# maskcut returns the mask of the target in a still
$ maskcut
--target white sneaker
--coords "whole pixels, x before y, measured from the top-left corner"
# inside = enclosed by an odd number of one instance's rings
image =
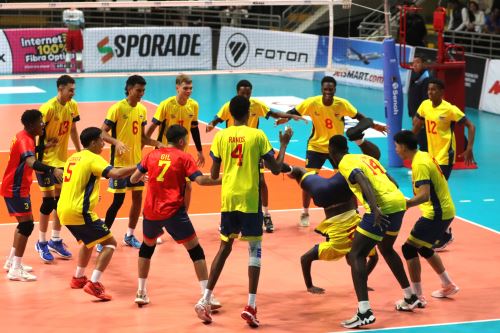
[[[150,303],[149,297],[147,295],[145,291],[137,291],[135,302],[139,307],[143,307],[142,306]]]
[[[309,218],[309,214],[307,213],[302,213],[300,217],[300,220],[299,225],[302,227],[308,227],[310,225]]]
[[[12,260],[9,260],[7,259],[3,267],[5,271],[9,271],[12,265]],[[33,268],[31,266],[25,265],[21,263],[21,268],[26,272],[32,272],[33,270]]]
[[[201,298],[195,306],[195,312],[196,312],[199,319],[206,323],[210,323],[212,322],[211,313],[211,305],[207,302],[206,302],[204,298]]]
[[[25,271],[21,268],[11,268],[8,273],[7,276],[9,280],[23,281],[27,282],[31,281],[35,281],[37,280],[36,276]]]
[[[216,310],[222,307],[222,306],[219,300],[215,298],[213,294],[212,293],[210,300],[211,311],[212,310]]]
[[[163,242],[162,238],[160,237],[159,236],[156,240],[156,244],[162,244]]]

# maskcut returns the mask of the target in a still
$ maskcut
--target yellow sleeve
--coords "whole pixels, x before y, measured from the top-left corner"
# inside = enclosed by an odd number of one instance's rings
[[[457,122],[461,120],[461,119],[465,117],[465,115],[459,108],[454,105],[451,105],[451,111],[449,115],[450,119],[450,121],[454,121]]]
[[[225,121],[228,121],[230,118],[231,117],[229,109],[229,102],[227,102],[221,107],[217,114],[217,117]]]
[[[348,116],[352,118],[353,118],[357,115],[358,111],[357,110],[349,101],[344,99],[343,102],[344,107],[343,114],[344,116]]]
[[[310,106],[312,102],[312,98],[308,98],[295,106],[295,110],[302,115],[308,115],[310,112]]]
[[[417,113],[416,114],[422,118],[425,118],[425,114],[426,106],[425,108],[426,102],[427,101],[425,101],[421,103],[417,110]]]
[[[267,137],[263,131],[259,129],[260,145],[261,151],[260,156],[262,156],[268,153],[273,149]]]
[[[194,112],[194,119],[193,117],[192,121],[198,121],[199,109],[199,102],[198,104],[195,100],[194,102],[194,108],[193,106]]]
[[[270,110],[270,108],[264,103],[263,102],[256,99],[254,100],[257,106],[257,113],[258,117],[266,117]]]
[[[51,120],[53,112],[51,112],[52,110],[47,103],[43,105],[42,105],[39,110],[42,114],[42,119],[44,123],[48,123]]]
[[[90,163],[92,174],[97,177],[106,176],[108,171],[112,169],[112,167],[102,156],[95,154],[94,160]]]
[[[118,116],[118,111],[119,107],[117,106],[120,104],[116,104],[112,106],[111,106],[108,110],[105,121],[106,122],[108,121],[114,123],[112,124],[116,124]]]
[[[214,138],[211,146],[210,153],[212,156],[213,157],[219,160],[221,159],[219,144],[221,140],[221,131],[218,131],[215,136]]]
[[[73,122],[75,122],[81,119],[80,118],[79,110],[77,102],[73,100],[73,102],[72,100],[74,106],[73,111],[74,111],[73,114]]]
[[[429,167],[424,163],[417,163],[416,165],[412,166],[412,179],[414,183],[415,188],[417,188],[422,185],[425,184],[430,184],[431,180]]]
[[[154,115],[153,118],[152,122],[158,125],[158,124],[163,122],[165,119],[166,109],[165,104],[166,104],[165,102],[161,102],[159,106],[158,106]]]

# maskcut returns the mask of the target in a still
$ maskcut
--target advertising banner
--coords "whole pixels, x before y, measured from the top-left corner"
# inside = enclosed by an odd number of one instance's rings
[[[66,29],[60,28],[53,29],[5,29],[0,36],[0,73],[8,73],[9,68],[13,74],[32,73],[61,72],[65,72],[65,47]]]
[[[485,82],[482,94],[480,109],[498,114],[500,114],[500,60],[490,60],[488,64]]]
[[[139,28],[93,28],[85,30],[83,58],[85,70],[95,72],[132,70],[136,71],[161,70],[179,70],[212,69],[212,42],[211,29],[207,27],[143,27]]]
[[[221,30],[218,50],[217,69],[222,70],[249,69],[277,69],[284,68],[288,69],[299,68],[314,68],[316,63],[316,55],[318,39],[318,35],[261,30],[224,27]],[[300,77],[306,77],[312,79],[312,73],[305,73]]]

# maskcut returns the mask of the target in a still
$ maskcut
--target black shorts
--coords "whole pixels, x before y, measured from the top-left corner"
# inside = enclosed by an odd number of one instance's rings
[[[453,219],[441,220],[443,219],[435,219],[431,220],[421,216],[415,224],[412,230],[408,239],[414,243],[425,247],[430,248],[437,242],[449,227]]]
[[[61,184],[55,177],[52,173],[43,173],[35,172],[36,177],[41,191],[44,192],[51,191],[55,189],[55,185],[57,184]],[[64,169],[62,168],[58,168],[62,170]]]
[[[333,168],[333,162],[330,158],[328,153],[320,153],[315,151],[307,150],[306,153],[306,166],[305,164],[306,169],[321,169],[323,166],[326,160],[328,160],[332,166]]]
[[[263,222],[263,212],[253,213],[245,213],[238,211],[233,211],[231,212],[221,212],[221,219],[220,232],[222,241],[227,241],[232,238],[236,238],[240,237],[241,240],[254,241],[261,240],[263,232],[262,228]]]
[[[102,220],[96,220],[96,221],[79,225],[65,225],[78,242],[83,242],[87,248],[91,248],[105,240],[113,237],[110,231],[106,225]]]
[[[10,216],[25,216],[30,215],[32,214],[30,196],[26,197],[13,197],[15,198],[4,197],[5,202]]]
[[[194,228],[184,207],[182,207],[172,216],[163,220],[150,220],[144,217],[143,222],[143,230],[144,238],[148,239],[152,241],[155,240],[164,233],[163,228],[167,231],[176,242],[180,244],[187,242],[193,239],[196,235]]]

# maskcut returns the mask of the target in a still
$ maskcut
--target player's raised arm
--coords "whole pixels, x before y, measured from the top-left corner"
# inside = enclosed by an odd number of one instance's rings
[[[288,127],[284,133],[279,132],[280,142],[280,149],[278,155],[276,159],[274,159],[274,156],[267,155],[263,156],[266,166],[274,175],[278,175],[281,171],[285,155],[286,149],[293,134],[292,128]]]

